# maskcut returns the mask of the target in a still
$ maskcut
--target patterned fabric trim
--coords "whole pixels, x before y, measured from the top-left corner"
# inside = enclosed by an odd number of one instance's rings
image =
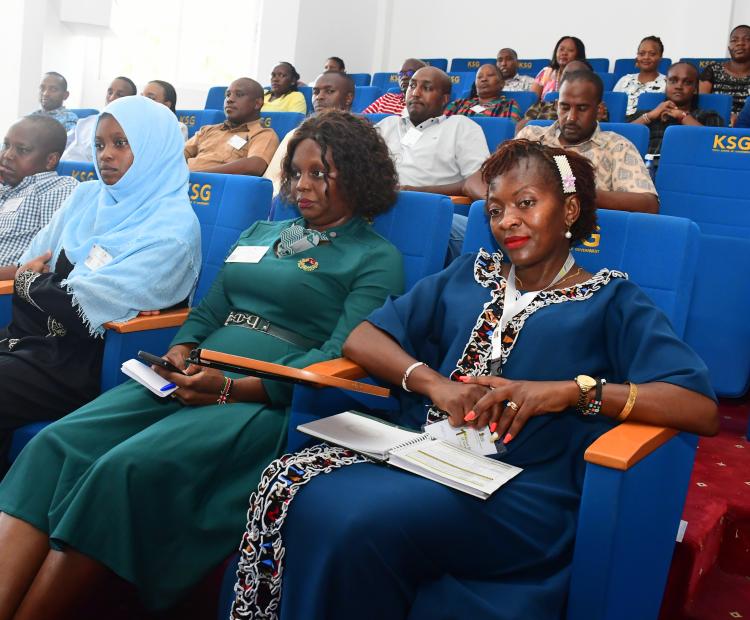
[[[30,294],[30,289],[33,284],[42,274],[29,270],[27,270],[22,273],[16,275],[14,286],[16,294],[22,299],[42,312],[44,311],[35,303]]]
[[[238,581],[235,585],[235,598],[231,613],[231,619],[258,619],[269,620],[278,618],[282,584],[284,550],[281,532],[291,501],[302,486],[319,474],[326,473],[347,465],[371,460],[348,449],[320,443],[294,454],[287,454],[274,461],[264,470],[256,492],[250,495],[247,530],[243,537],[240,549],[241,556],[237,573]]]
[[[281,531],[292,500],[298,491],[314,477],[354,463],[373,462],[351,450],[326,444],[318,444],[294,454],[287,454],[271,463],[264,471],[257,489],[250,497],[247,529],[242,539],[235,595],[231,616],[233,620],[274,620],[278,618],[282,587],[284,550]],[[491,299],[484,305],[455,371],[451,375],[451,379],[457,374],[475,375],[490,374],[491,342],[492,332],[501,315],[506,281],[501,275],[502,255],[496,252],[492,254],[481,249],[475,261],[474,278],[481,286],[491,289]],[[506,361],[527,318],[536,311],[550,304],[586,300],[613,278],[627,278],[625,273],[603,269],[581,284],[562,289],[542,292],[525,310],[510,321],[503,338],[500,366]],[[435,408],[428,410],[428,423],[442,419],[447,414]]]
[[[48,332],[46,337],[63,337],[67,335],[67,331],[63,324],[56,319],[51,316],[48,316],[47,321]]]

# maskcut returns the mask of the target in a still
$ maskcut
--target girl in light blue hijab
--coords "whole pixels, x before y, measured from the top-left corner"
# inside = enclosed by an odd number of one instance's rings
[[[0,332],[0,388],[4,394],[0,404],[0,462],[4,462],[4,446],[15,428],[32,421],[58,418],[93,399],[99,392],[105,322],[126,321],[145,311],[165,309],[190,299],[201,267],[200,228],[187,195],[189,173],[183,155],[183,139],[175,116],[168,108],[142,96],[117,98],[99,114],[94,141],[94,159],[99,179],[81,184],[34,239],[24,255],[15,277],[12,322]]]

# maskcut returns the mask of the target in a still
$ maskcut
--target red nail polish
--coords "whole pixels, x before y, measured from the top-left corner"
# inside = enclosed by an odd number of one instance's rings
[[[464,418],[464,421],[472,421],[476,419],[477,415],[474,411],[469,411]]]
[[[509,433],[507,433],[503,439],[503,444],[506,444],[510,442],[513,438],[513,436]]]
[[[489,425],[489,429],[491,433],[493,433],[495,432],[497,427],[497,423],[495,422],[493,422]]]

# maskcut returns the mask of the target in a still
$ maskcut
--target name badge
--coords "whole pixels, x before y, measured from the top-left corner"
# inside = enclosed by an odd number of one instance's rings
[[[95,271],[111,262],[113,258],[109,253],[100,246],[96,244],[94,244],[91,249],[88,256],[84,262],[84,263],[90,270]]]
[[[408,147],[414,145],[418,142],[422,135],[420,131],[412,127],[407,132],[401,139],[401,144]]]
[[[238,150],[244,147],[247,142],[247,140],[238,135],[234,135],[229,139],[228,143],[231,147]]]
[[[479,104],[478,104],[469,109],[475,113],[480,114],[486,111],[485,107]]]
[[[25,199],[24,197],[14,197],[6,200],[0,209],[0,214],[9,214],[17,211],[19,207]]]
[[[258,263],[268,251],[269,247],[267,246],[237,246],[232,252],[225,262],[228,263]]]

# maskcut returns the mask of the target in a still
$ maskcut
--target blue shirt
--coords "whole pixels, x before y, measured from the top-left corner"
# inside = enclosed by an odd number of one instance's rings
[[[37,110],[32,113],[32,115],[42,115],[51,117],[61,123],[67,132],[74,128],[78,121],[79,120],[76,114],[62,106],[60,107],[49,111],[42,109]]]

